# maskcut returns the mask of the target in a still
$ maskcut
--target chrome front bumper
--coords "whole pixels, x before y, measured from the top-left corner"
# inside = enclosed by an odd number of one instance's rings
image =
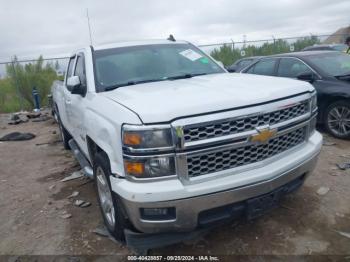
[[[314,155],[292,169],[277,176],[269,180],[219,192],[192,197],[175,200],[151,202],[136,202],[125,199],[121,197],[123,204],[128,216],[135,228],[142,232],[147,233],[174,232],[182,232],[195,230],[198,225],[198,217],[201,212],[207,210],[235,203],[262,195],[270,192],[296,179],[301,176],[308,176],[313,170],[317,161],[319,150]],[[170,220],[151,221],[142,219],[140,213],[140,208],[161,208],[176,207],[176,219]]]

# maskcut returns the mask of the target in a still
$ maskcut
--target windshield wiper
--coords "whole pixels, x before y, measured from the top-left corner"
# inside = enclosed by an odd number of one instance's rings
[[[167,79],[149,79],[147,80],[131,81],[130,81],[123,83],[111,86],[105,88],[104,91],[110,91],[116,89],[120,87],[128,86],[144,83],[154,82],[163,81]]]
[[[208,73],[200,73],[192,74],[188,73],[188,74],[179,75],[175,76],[167,77],[166,80],[175,80],[182,79],[191,78],[197,76],[205,75]]]
[[[158,79],[153,79],[134,81],[130,81],[123,83],[110,86],[105,88],[104,91],[110,91],[116,89],[120,87],[129,86],[144,83],[155,82],[169,80],[173,80],[191,78],[196,76],[205,75],[208,73],[197,73],[195,74],[186,74],[168,77],[166,77]]]
[[[350,73],[346,73],[348,74],[339,75],[335,76],[336,78],[346,80],[350,79]]]

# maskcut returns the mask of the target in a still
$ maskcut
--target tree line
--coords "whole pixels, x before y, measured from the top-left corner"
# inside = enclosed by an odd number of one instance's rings
[[[41,105],[47,105],[47,97],[50,92],[50,89],[53,81],[60,78],[56,72],[59,66],[57,60],[55,65],[52,62],[44,63],[43,57],[41,55],[35,62],[31,63],[21,64],[15,56],[13,63],[6,64],[6,76],[4,79],[0,79],[0,112],[11,112],[21,110],[21,102],[22,104],[22,109],[27,110],[31,110],[34,105],[32,94],[33,87],[37,89],[40,97]]]
[[[289,42],[285,40],[281,39],[276,39],[272,42],[266,42],[259,46],[257,45],[251,45],[251,44],[241,48],[236,48],[231,45],[227,44],[215,49],[211,52],[211,56],[215,59],[222,62],[225,66],[229,66],[239,59],[244,57],[257,56],[265,56],[282,53],[287,53],[293,51],[300,51],[307,46],[311,46],[315,44],[320,44],[320,39],[316,36],[312,36],[306,37],[293,42]],[[244,51],[245,56],[242,56],[242,51]]]

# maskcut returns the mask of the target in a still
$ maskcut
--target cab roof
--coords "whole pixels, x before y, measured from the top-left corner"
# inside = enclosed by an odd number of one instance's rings
[[[147,45],[166,44],[175,44],[173,45],[180,44],[186,44],[189,42],[178,40],[180,41],[161,40],[140,40],[138,41],[134,41],[120,42],[116,42],[107,44],[99,45],[95,45],[93,46],[94,50],[101,50],[114,48],[123,47],[134,46]]]

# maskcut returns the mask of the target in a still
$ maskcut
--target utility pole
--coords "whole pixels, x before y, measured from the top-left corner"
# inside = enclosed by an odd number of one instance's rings
[[[86,8],[86,13],[88,25],[89,33],[90,41],[90,45],[92,45],[92,36],[91,31],[90,20],[89,15],[88,8]]]
[[[272,37],[274,45],[275,45],[276,41],[275,36],[273,34]]]
[[[243,38],[243,49],[247,48],[246,47],[246,39],[247,37],[244,33]]]

